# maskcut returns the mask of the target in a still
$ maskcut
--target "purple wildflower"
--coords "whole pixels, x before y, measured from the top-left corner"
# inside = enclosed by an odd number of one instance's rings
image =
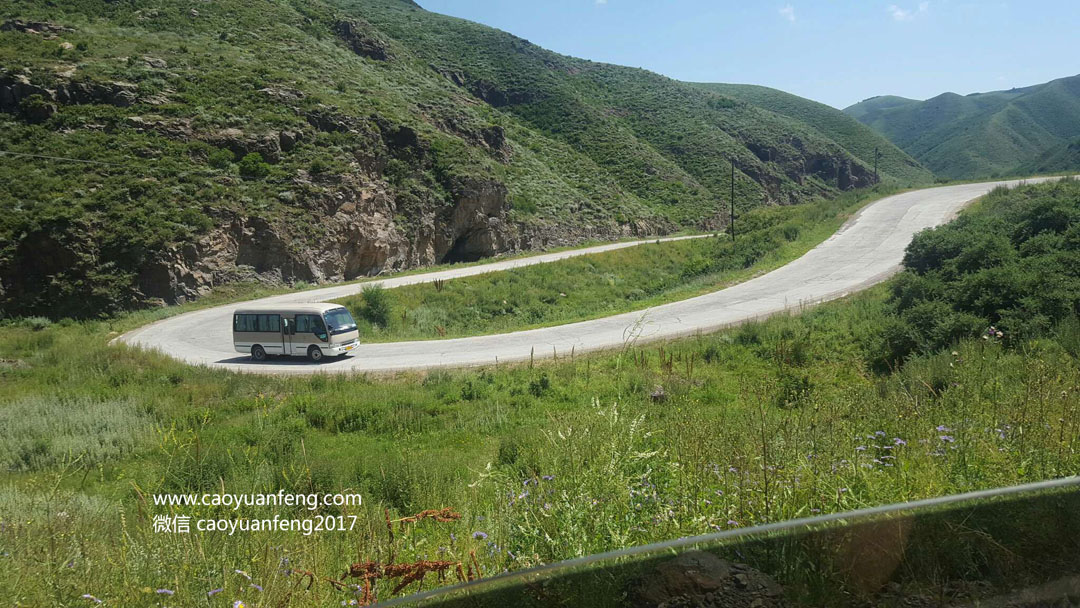
[[[940,432],[949,432],[952,430],[950,429],[944,425],[940,425],[936,427],[936,430]]]
[[[727,525],[731,526],[735,526],[737,527],[739,525],[737,521],[733,520],[728,520],[727,523]]]
[[[234,572],[250,581],[251,579],[251,575],[242,570],[236,569]]]
[[[257,584],[251,583],[250,587],[255,589],[260,592],[264,591],[263,590],[263,587]]]
[[[545,481],[552,481],[555,479],[555,475],[543,475],[542,478]]]
[[[475,539],[485,540],[489,537],[488,536],[485,532],[479,531],[475,531],[472,536]]]
[[[205,594],[209,597],[212,597],[223,591],[223,588],[217,588],[209,591]]]
[[[88,594],[84,594],[81,596],[84,600],[85,599],[89,600],[97,604],[99,604],[103,603],[103,601],[90,594],[86,593]]]
[[[867,447],[862,445],[855,447],[855,450],[860,452],[865,451],[866,451]]]
[[[940,440],[946,443],[951,443],[955,441],[954,437],[953,437],[949,435],[943,435],[939,437]]]
[[[907,443],[904,439],[897,437],[893,439],[893,442],[895,446],[905,446],[908,444]]]
[[[156,593],[162,595],[167,595],[171,596],[175,594],[175,592],[176,591],[168,589],[162,588],[156,590]]]

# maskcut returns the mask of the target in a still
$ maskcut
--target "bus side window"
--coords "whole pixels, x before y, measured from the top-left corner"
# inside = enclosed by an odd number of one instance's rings
[[[251,332],[257,330],[257,316],[249,314],[234,314],[234,331],[241,332]]]

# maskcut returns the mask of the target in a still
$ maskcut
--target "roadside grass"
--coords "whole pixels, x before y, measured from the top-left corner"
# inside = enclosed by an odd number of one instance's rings
[[[357,562],[475,561],[484,576],[617,548],[792,518],[1077,474],[1080,469],[1080,322],[1065,309],[1045,317],[1052,323],[1044,333],[962,335],[942,345],[916,348],[875,373],[876,363],[908,343],[895,341],[904,326],[902,300],[926,299],[945,312],[964,306],[931,289],[908,293],[914,284],[908,272],[882,286],[808,310],[700,337],[539,364],[402,375],[387,380],[361,376],[265,377],[187,366],[156,353],[109,345],[111,322],[12,324],[0,328],[0,402],[5,412],[5,446],[31,435],[50,458],[0,472],[0,595],[13,605],[91,606],[87,593],[112,606],[230,606],[234,601],[273,606],[337,606],[358,598],[346,568]],[[958,272],[940,279],[960,283],[981,275],[996,258],[1008,262],[999,269],[1045,277],[1042,264],[1075,253],[1077,222],[1051,223],[1061,233],[996,245],[1018,249],[1020,257],[970,254],[985,243],[958,237],[961,247],[940,248],[938,265]],[[355,508],[164,507],[153,504],[156,493],[275,493],[361,493],[365,504]],[[153,533],[154,515],[183,514],[197,519],[358,517],[348,532],[209,532]],[[1032,218],[1062,219],[1076,202],[1076,184],[995,193],[971,215],[1004,214],[1025,234]],[[75,442],[96,410],[123,439],[112,450]],[[985,220],[968,219],[917,237],[926,246],[963,229],[987,234]],[[454,521],[393,522],[428,508],[460,513]],[[1002,319],[1019,319],[1033,302],[1011,299]],[[379,599],[388,599],[396,582],[378,582]],[[455,582],[452,574],[442,582],[430,574],[423,588]],[[918,280],[937,280],[930,270]]]
[[[753,209],[737,219],[735,243],[727,232],[709,238],[657,243],[585,256],[552,263],[440,282],[421,283],[373,293],[363,293],[337,300],[350,309],[357,321],[362,341],[375,342],[448,338],[508,332],[593,319],[646,308],[711,292],[768,272],[799,257],[835,233],[847,219],[864,206],[899,191],[888,185],[800,205]]]
[[[360,377],[264,378],[189,367],[155,354],[106,345],[106,324],[92,322],[37,330],[9,327],[0,330],[0,402],[132,403],[154,424],[149,446],[56,462],[45,470],[7,470],[0,499],[0,538],[9,564],[0,574],[0,594],[24,604],[78,605],[83,592],[123,606],[155,606],[159,587],[172,590],[189,605],[197,605],[209,590],[225,587],[219,605],[238,599],[270,605],[336,606],[356,596],[325,583],[359,560],[469,559],[473,550],[486,575],[620,547],[795,517],[1071,474],[1080,466],[1079,366],[1055,339],[1032,340],[1019,350],[980,340],[964,341],[952,351],[915,358],[894,374],[880,376],[867,371],[866,350],[888,315],[885,287],[860,296],[709,336],[548,364],[404,375],[386,382]],[[154,533],[149,518],[170,510],[152,505],[149,495],[164,492],[275,492],[360,492],[366,503],[344,514],[360,517],[352,532]],[[311,517],[303,509],[199,507],[174,511],[202,518]],[[463,514],[458,522],[396,525],[393,541],[387,537],[384,509],[394,518],[445,506]],[[62,445],[47,417],[26,415],[21,424],[54,451]],[[312,570],[320,578],[309,592],[297,571]]]

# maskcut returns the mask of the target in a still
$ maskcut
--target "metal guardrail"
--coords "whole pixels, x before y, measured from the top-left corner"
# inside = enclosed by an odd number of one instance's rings
[[[463,606],[757,606],[864,605],[928,606],[949,605],[1012,606],[1080,605],[1080,476],[819,516],[617,550],[492,577],[387,601],[379,606],[454,607]]]

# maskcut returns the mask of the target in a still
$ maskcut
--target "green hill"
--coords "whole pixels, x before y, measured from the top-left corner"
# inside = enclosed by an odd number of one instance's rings
[[[1007,174],[1035,162],[1040,156],[1080,135],[1080,75],[1030,87],[964,96],[949,92],[922,102],[893,97],[873,98],[847,108],[846,113],[883,134],[940,176],[952,178],[971,178]]]
[[[0,21],[0,180],[9,185],[0,194],[0,315],[85,316],[197,297],[224,282],[253,280],[278,283],[336,281],[397,269],[593,239],[722,227],[731,158],[737,164],[738,207],[793,203],[873,183],[869,164],[806,123],[642,70],[565,57],[493,28],[425,11],[409,0],[222,0],[207,4],[162,0],[151,6],[103,0],[19,0],[5,4]]]
[[[1032,161],[1020,166],[1016,172],[1022,174],[1059,173],[1080,170],[1080,136],[1070,141],[1051,148]]]
[[[822,135],[838,143],[869,166],[873,166],[875,150],[880,153],[879,171],[883,176],[892,177],[904,183],[924,183],[933,181],[933,174],[914,159],[883,136],[841,111],[824,104],[775,89],[756,85],[713,83],[695,83],[699,87],[747,102],[799,121],[813,128]]]

